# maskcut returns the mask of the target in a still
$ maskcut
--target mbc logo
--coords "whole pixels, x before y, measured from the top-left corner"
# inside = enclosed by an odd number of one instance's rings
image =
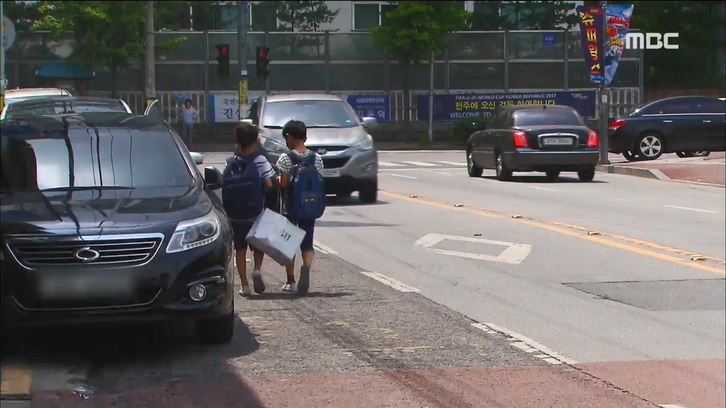
[[[657,33],[628,33],[625,39],[625,49],[638,49],[636,50],[644,49],[650,50],[663,49],[668,49],[672,50],[679,49],[678,45],[674,43],[674,39],[678,38],[678,33],[667,33],[663,34]]]

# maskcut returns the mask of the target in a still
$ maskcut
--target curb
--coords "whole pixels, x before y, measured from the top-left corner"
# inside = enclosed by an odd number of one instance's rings
[[[607,165],[597,165],[596,171],[612,174],[627,175],[637,177],[653,179],[657,180],[670,181],[671,179],[658,169],[648,169],[644,168],[623,166]]]

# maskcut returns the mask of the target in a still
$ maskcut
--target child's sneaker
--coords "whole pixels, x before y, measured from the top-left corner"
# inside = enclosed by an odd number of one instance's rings
[[[256,270],[252,272],[252,274],[253,286],[254,290],[257,294],[261,294],[264,293],[265,289],[265,285],[262,279],[261,272],[262,271]]]
[[[299,285],[298,286],[297,294],[303,296],[307,294],[309,289],[309,283],[310,265],[302,265],[300,271]]]
[[[296,283],[294,282],[290,283],[285,283],[287,284],[283,285],[282,290],[283,292],[292,293],[297,293],[298,289]]]
[[[246,297],[252,296],[251,295],[251,291],[249,286],[242,286],[239,290],[238,294],[241,296]]]

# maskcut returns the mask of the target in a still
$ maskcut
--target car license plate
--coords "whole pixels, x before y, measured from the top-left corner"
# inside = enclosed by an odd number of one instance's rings
[[[568,137],[555,137],[551,138],[546,138],[542,139],[543,144],[546,145],[553,145],[557,146],[568,145],[572,145],[573,141],[573,139]]]
[[[133,286],[131,280],[127,278],[112,278],[107,276],[105,277],[88,277],[69,279],[44,277],[40,280],[38,289],[42,298],[50,300],[54,299],[58,300],[63,299],[81,299],[91,297],[100,297],[105,298],[109,297],[128,296],[133,290]]]
[[[321,173],[323,177],[339,177],[340,175],[340,170],[338,169],[324,169]]]

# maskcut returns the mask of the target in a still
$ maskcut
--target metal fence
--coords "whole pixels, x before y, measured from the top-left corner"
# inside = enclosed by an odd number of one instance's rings
[[[553,31],[535,31],[461,32],[450,34],[446,50],[435,58],[434,89],[441,91],[482,90],[492,92],[582,89],[591,88],[580,44],[580,33],[566,30]],[[259,33],[253,32],[248,35],[247,53],[254,56],[255,46],[265,45],[271,48],[269,87],[270,91],[324,91],[337,92],[354,90],[383,92],[400,91],[402,86],[401,67],[394,61],[387,59],[385,49],[374,44],[370,33],[293,33],[287,32]],[[156,85],[158,91],[173,91],[204,90],[204,62],[209,61],[209,86],[212,91],[237,90],[237,77],[221,78],[217,75],[216,44],[230,44],[231,72],[238,72],[238,58],[236,32],[158,32],[155,39],[157,46],[178,38],[184,39],[179,45],[165,51],[159,50],[156,56]],[[34,73],[45,60],[67,60],[73,51],[74,43],[70,37],[53,37],[47,32],[18,32],[14,46],[7,52],[8,76],[11,87],[41,86],[42,82]],[[642,88],[643,75],[640,52],[633,50],[625,50],[612,88]],[[143,72],[140,59],[118,73],[117,82],[119,91],[137,91],[143,89]],[[429,89],[429,67],[427,63],[411,65],[409,73],[410,89],[416,91]],[[108,91],[111,77],[104,67],[95,67],[97,76],[86,84],[86,90]],[[251,75],[250,90],[264,90],[266,85]],[[255,73],[255,59],[250,57],[248,71]]]
[[[188,96],[200,113],[200,122],[208,121],[209,105],[204,91],[192,90],[185,91],[175,91],[157,92],[157,98],[159,99],[165,120],[171,123],[179,122],[182,105],[179,101],[178,95]],[[640,90],[636,88],[617,88],[608,90],[610,103],[610,117],[615,117],[629,112],[640,105]],[[403,95],[402,91],[390,91],[391,101],[391,121],[397,121],[402,120],[404,110]],[[119,97],[126,101],[135,112],[141,112],[144,108],[144,98],[142,92],[138,91],[120,92]],[[414,121],[418,120],[417,101],[417,95],[428,93],[424,91],[413,91],[409,93],[411,118]],[[343,92],[330,92],[344,98],[348,95],[378,94],[382,91],[345,91]],[[110,91],[89,91],[88,95],[107,97],[111,95]],[[463,90],[462,93],[474,93],[481,92],[481,90]],[[272,94],[286,93],[277,91]],[[537,90],[526,90],[530,92]]]

